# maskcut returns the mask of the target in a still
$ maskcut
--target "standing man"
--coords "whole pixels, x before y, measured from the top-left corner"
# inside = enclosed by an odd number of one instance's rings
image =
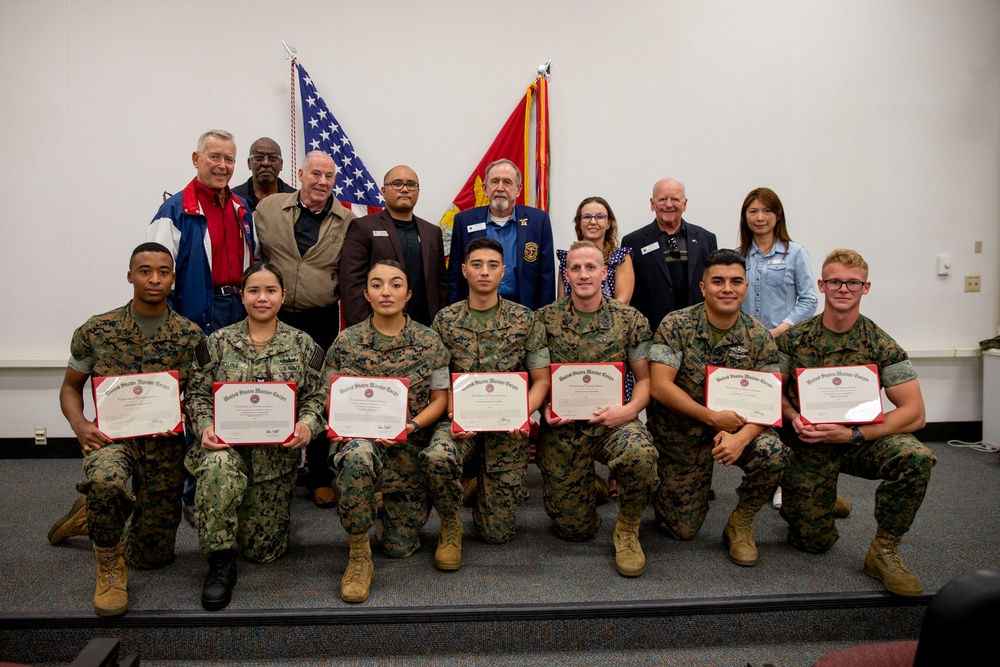
[[[540,408],[550,390],[549,361],[544,330],[528,308],[499,297],[498,291],[505,269],[502,245],[494,239],[480,237],[469,242],[461,268],[469,289],[469,298],[442,309],[434,320],[433,327],[450,353],[450,372],[455,373],[474,373],[525,372],[529,373],[528,415]],[[449,419],[440,421],[428,446],[420,454],[421,465],[427,476],[432,502],[441,519],[441,534],[433,563],[440,570],[456,570],[461,566],[462,526],[459,514],[463,491],[461,480],[464,461],[477,460],[477,492],[473,515],[477,531],[484,541],[495,544],[509,541],[515,537],[515,513],[523,498],[523,484],[529,457],[528,430],[482,433],[465,432],[452,434],[452,411],[448,410]]]
[[[429,326],[440,309],[447,305],[448,291],[441,228],[414,215],[413,211],[419,196],[419,181],[414,171],[401,164],[386,173],[381,191],[386,205],[385,210],[356,219],[348,228],[340,266],[340,279],[345,325],[350,326],[365,320],[373,311],[364,296],[368,270],[380,259],[394,259],[405,267],[413,296],[407,304],[406,313],[419,323]]]
[[[339,266],[347,228],[355,216],[334,198],[332,192],[336,174],[335,163],[329,155],[320,150],[307,153],[298,174],[302,186],[298,192],[272,195],[260,202],[254,216],[260,244],[260,256],[275,265],[284,277],[286,296],[278,316],[281,321],[305,332],[325,351],[330,348],[339,331]],[[306,483],[318,507],[333,507],[338,499],[332,488],[333,475],[328,463],[329,441],[324,433],[320,433],[308,446],[306,453],[307,476]]]
[[[647,317],[650,327],[655,331],[666,314],[704,301],[698,285],[703,275],[705,258],[717,248],[716,236],[702,228],[687,222],[682,216],[686,210],[687,202],[685,186],[677,180],[667,178],[659,181],[654,185],[650,205],[656,219],[650,224],[625,236],[621,246],[631,248],[635,275],[635,289],[630,303]]]
[[[544,506],[561,538],[574,541],[587,539],[598,531],[602,519],[596,511],[595,460],[608,466],[619,487],[619,511],[614,536],[616,570],[624,577],[638,577],[645,571],[645,558],[638,540],[641,519],[650,492],[657,487],[656,453],[647,430],[637,417],[649,402],[649,372],[648,357],[651,335],[645,319],[636,309],[602,295],[602,283],[607,274],[602,251],[589,241],[577,241],[569,247],[565,274],[572,294],[535,312],[537,320],[544,325],[552,363],[591,362],[624,362],[636,378],[630,401],[623,406],[607,406],[594,411],[593,418],[585,422],[554,418],[549,405],[544,406],[537,460],[542,473]]]
[[[243,319],[246,315],[239,292],[243,272],[251,263],[256,247],[256,240],[251,213],[228,186],[235,167],[236,147],[232,135],[222,130],[210,130],[199,137],[196,151],[191,156],[197,175],[181,192],[172,196],[162,204],[147,231],[147,241],[159,242],[170,250],[174,260],[176,274],[170,304],[177,312],[199,325],[206,334]]]
[[[263,137],[254,142],[251,146],[247,164],[251,172],[251,178],[245,183],[232,188],[233,193],[244,199],[251,213],[255,211],[260,201],[268,196],[279,193],[291,193],[296,191],[279,177],[283,167],[283,161],[280,148],[276,142],[269,138]]]
[[[868,264],[855,250],[835,249],[825,258],[818,287],[825,298],[825,311],[791,328],[777,339],[783,376],[791,377],[795,369],[872,364],[878,367],[880,382],[895,409],[885,414],[883,423],[854,426],[803,423],[799,410],[798,388],[794,381],[786,381],[783,411],[791,457],[782,483],[784,495],[781,513],[789,525],[788,542],[800,550],[823,554],[839,539],[834,520],[838,474],[843,473],[881,481],[875,499],[876,534],[865,557],[864,572],[881,581],[888,592],[903,596],[920,596],[924,590],[918,578],[908,570],[898,550],[903,535],[908,531],[924,497],[936,458],[932,451],[909,434],[925,425],[925,410],[917,375],[905,351],[871,320],[860,314],[861,297],[869,292]]]
[[[126,565],[143,569],[159,568],[173,561],[176,531],[180,520],[179,502],[184,476],[182,464],[186,448],[183,434],[168,432],[149,437],[111,441],[83,412],[83,389],[91,377],[139,374],[174,370],[179,373],[180,391],[184,392],[196,347],[205,337],[198,326],[168,308],[167,299],[174,281],[173,260],[167,248],[157,243],[143,243],[132,252],[127,279],[133,287],[133,300],[121,308],[92,317],[73,333],[71,355],[60,392],[61,409],[82,446],[86,479],[76,487],[85,497],[85,515],[68,522],[76,510],[54,526],[48,537],[54,544],[89,529],[99,567],[93,604],[97,616],[117,616],[128,610]]]
[[[460,212],[454,220],[448,271],[449,302],[454,303],[468,296],[469,288],[460,271],[465,249],[470,240],[484,236],[497,240],[503,248],[506,270],[499,289],[499,296],[535,310],[555,300],[555,259],[550,219],[547,213],[536,208],[514,205],[522,187],[521,172],[511,160],[501,159],[490,164],[485,171],[484,192],[490,204]]]
[[[652,402],[647,423],[659,453],[658,472],[661,483],[653,504],[659,529],[675,539],[689,540],[699,532],[707,513],[714,464],[738,465],[746,474],[737,490],[739,500],[723,531],[723,543],[729,545],[729,557],[736,565],[755,566],[758,556],[751,526],[760,508],[770,499],[779,482],[789,454],[773,429],[749,423],[733,410],[713,411],[704,405],[706,369],[709,365],[742,370],[777,372],[778,366],[777,348],[767,328],[740,310],[748,288],[744,262],[736,250],[720,249],[704,258],[704,272],[700,287],[705,302],[666,315],[655,332],[650,353]]]

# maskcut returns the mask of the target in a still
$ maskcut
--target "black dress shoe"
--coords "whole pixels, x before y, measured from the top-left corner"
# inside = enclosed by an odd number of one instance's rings
[[[210,611],[215,611],[223,609],[231,602],[231,592],[237,581],[236,553],[231,549],[210,553],[208,558],[209,570],[205,580],[201,598],[201,603],[204,609]]]

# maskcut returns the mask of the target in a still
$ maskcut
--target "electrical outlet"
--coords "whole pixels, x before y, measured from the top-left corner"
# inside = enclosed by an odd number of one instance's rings
[[[44,427],[36,427],[35,430],[34,441],[35,445],[47,445],[47,429]]]
[[[965,275],[965,283],[964,292],[981,292],[981,276],[977,275]]]

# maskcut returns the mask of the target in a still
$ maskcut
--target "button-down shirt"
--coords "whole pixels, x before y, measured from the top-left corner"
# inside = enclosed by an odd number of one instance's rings
[[[766,255],[752,242],[746,262],[748,289],[742,310],[762,323],[770,330],[784,321],[793,326],[813,315],[816,311],[818,300],[815,281],[811,268],[810,259],[805,249],[797,243],[790,243],[786,254],[784,242],[776,241]]]

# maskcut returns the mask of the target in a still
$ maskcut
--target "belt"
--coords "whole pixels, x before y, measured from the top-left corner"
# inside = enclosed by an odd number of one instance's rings
[[[224,296],[239,296],[241,291],[240,287],[235,285],[225,285],[221,286],[213,286],[213,294]]]

